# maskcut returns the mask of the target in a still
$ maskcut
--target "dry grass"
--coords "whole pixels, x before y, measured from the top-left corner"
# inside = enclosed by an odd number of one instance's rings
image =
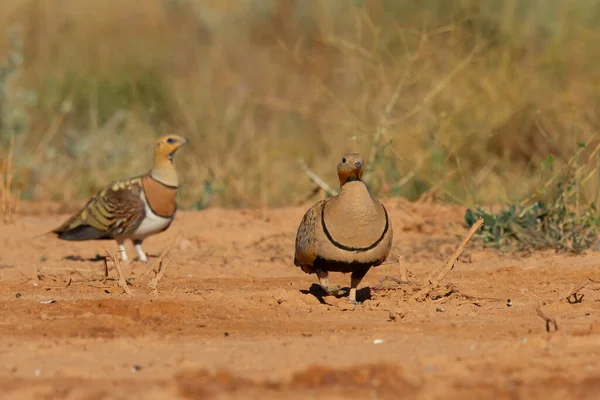
[[[9,147],[7,153],[4,157],[0,154],[0,218],[3,223],[10,223],[14,222],[14,218],[18,208],[18,204],[20,196],[20,193],[17,189],[13,194],[13,162],[14,138],[10,138]]]
[[[366,2],[211,0],[142,0],[137,2],[60,0],[54,2],[5,0],[0,5],[0,33],[21,24],[22,50],[8,34],[0,34],[0,61],[20,50],[24,62],[14,68],[19,72],[7,101],[0,102],[5,120],[15,109],[22,120],[13,130],[0,118],[0,142],[15,133],[15,156],[24,198],[80,200],[109,181],[149,169],[152,138],[166,130],[190,137],[193,143],[177,156],[185,185],[182,194],[183,207],[228,206],[275,206],[295,203],[309,193],[313,184],[297,165],[298,158],[334,188],[336,160],[346,151],[359,151],[370,160],[369,184],[377,195],[416,198],[424,194],[466,204],[507,202],[524,198],[537,189],[543,162],[551,153],[557,165],[565,164],[580,142],[585,142],[598,130],[599,28],[596,22],[600,3],[557,0],[436,0],[425,2],[400,2],[376,0]],[[599,179],[588,179],[580,188],[582,198],[596,199]],[[33,91],[35,100],[28,101],[15,87]]]

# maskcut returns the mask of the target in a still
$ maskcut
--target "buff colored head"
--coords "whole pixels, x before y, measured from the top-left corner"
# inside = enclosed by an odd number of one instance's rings
[[[363,158],[359,154],[355,153],[350,153],[343,156],[343,157],[337,167],[337,171],[339,180],[341,186],[350,181],[361,181],[363,173],[363,169],[365,165]]]
[[[156,161],[161,160],[167,159],[171,162],[175,153],[179,148],[185,145],[189,140],[185,138],[177,135],[165,135],[158,139],[156,143],[155,156]]]
[[[173,156],[177,150],[187,143],[188,139],[177,135],[167,135],[158,139],[156,144],[154,165],[151,171],[151,176],[156,180],[166,185],[174,187],[178,187],[178,179],[176,171],[173,164]]]

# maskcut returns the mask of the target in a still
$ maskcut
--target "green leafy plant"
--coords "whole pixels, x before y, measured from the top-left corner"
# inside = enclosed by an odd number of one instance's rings
[[[489,212],[480,207],[466,210],[465,221],[470,226],[480,217],[484,218],[484,227],[477,233],[485,246],[498,248],[504,250],[531,250],[552,249],[577,253],[581,253],[595,244],[600,230],[600,216],[594,202],[582,207],[579,203],[580,189],[577,179],[577,154],[562,172],[555,176],[538,190],[538,200],[530,203],[526,201],[505,207],[498,212]],[[552,170],[554,160],[550,157],[543,163],[542,168]]]

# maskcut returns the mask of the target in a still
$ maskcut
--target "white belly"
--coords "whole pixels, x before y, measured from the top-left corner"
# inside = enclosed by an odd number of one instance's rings
[[[145,217],[140,225],[131,236],[132,239],[142,239],[150,235],[163,231],[171,222],[173,218],[167,218],[159,216],[153,213],[150,207],[146,203],[145,210]],[[145,203],[146,202],[145,198],[142,193],[142,197]]]

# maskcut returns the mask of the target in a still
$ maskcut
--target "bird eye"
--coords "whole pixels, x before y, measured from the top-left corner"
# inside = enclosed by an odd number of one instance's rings
[[[346,158],[343,158],[342,161],[342,163],[346,163]]]
[[[165,141],[169,144],[173,144],[177,141],[173,138],[169,138]]]

